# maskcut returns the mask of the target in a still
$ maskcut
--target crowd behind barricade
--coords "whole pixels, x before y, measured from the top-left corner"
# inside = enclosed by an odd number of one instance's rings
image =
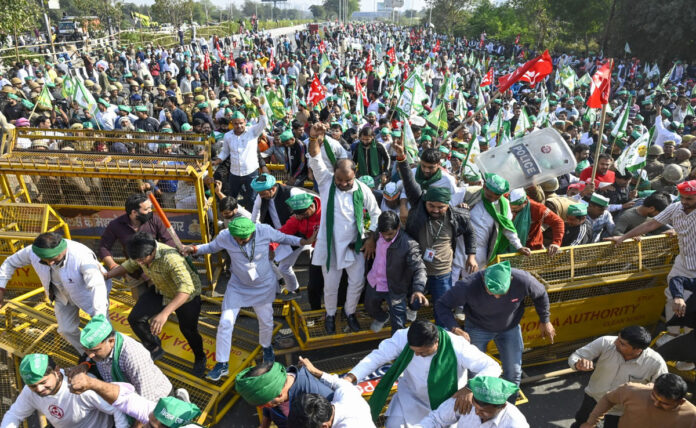
[[[137,182],[124,202],[125,212],[107,226],[96,254],[82,244],[53,233],[44,234],[0,265],[0,304],[14,270],[32,264],[54,306],[59,332],[80,356],[80,366],[60,369],[49,355],[31,354],[18,367],[25,386],[0,426],[15,427],[37,409],[56,427],[133,426],[185,426],[201,413],[182,390],[176,390],[153,362],[165,356],[159,333],[173,312],[195,359],[190,373],[214,382],[229,376],[233,329],[241,308],[252,307],[258,318],[262,362],[236,375],[236,389],[248,403],[261,407],[262,427],[373,427],[397,378],[398,388],[387,409],[386,427],[530,426],[515,405],[521,379],[523,342],[520,326],[526,296],[535,304],[541,336],[554,343],[548,291],[532,274],[495,260],[501,253],[543,251],[551,258],[567,247],[609,240],[616,243],[647,234],[676,233],[680,250],[667,280],[665,312],[669,327],[653,351],[651,334],[641,326],[626,327],[616,336],[602,336],[571,354],[569,366],[580,371],[593,371],[573,426],[636,427],[693,427],[696,409],[686,398],[687,383],[668,371],[665,361],[676,361],[680,370],[693,370],[696,257],[696,145],[694,67],[677,61],[666,71],[634,59],[618,60],[613,67],[605,122],[599,109],[587,107],[595,89],[592,76],[606,68],[604,57],[561,55],[550,57],[554,71],[538,81],[533,75],[505,87],[492,76],[510,73],[536,54],[519,46],[445,37],[424,29],[372,24],[351,24],[273,38],[260,33],[210,39],[169,49],[153,46],[122,46],[96,57],[83,54],[84,69],[76,70],[68,60],[17,63],[0,78],[3,130],[26,127],[45,129],[45,138],[17,139],[13,150],[88,153],[193,156],[187,144],[157,143],[135,146],[127,140],[94,144],[51,138],[59,128],[84,136],[93,129],[204,135],[211,141],[214,176],[206,179],[218,202],[222,230],[210,243],[177,247],[144,191],[152,190],[165,208],[191,208],[189,185],[171,180]],[[281,288],[290,299],[306,293],[311,309],[325,311],[325,335],[336,335],[337,319],[344,318],[345,334],[391,326],[392,335],[342,378],[323,372],[303,357],[297,367],[274,362],[272,304]],[[475,160],[482,153],[548,126],[555,129],[572,151],[578,168],[534,186],[515,188],[498,173],[480,173]],[[198,324],[201,308],[201,281],[190,258],[220,252],[230,270],[215,342],[214,364],[209,372]],[[143,280],[128,319],[134,338],[115,331],[108,320],[110,279],[127,276]],[[353,385],[391,361],[368,404]],[[302,290],[293,268],[304,251],[311,255],[307,288]],[[102,182],[81,180],[60,185],[100,195]],[[433,306],[435,323],[415,319],[423,306]],[[42,190],[41,179],[35,184],[40,201],[51,203],[57,195]],[[373,323],[362,326],[356,313],[361,300]],[[499,350],[500,364],[484,352],[492,340]],[[268,164],[284,165],[283,182],[270,173]],[[118,241],[127,259],[119,264],[113,252]],[[79,310],[88,313],[92,320],[80,331]]]

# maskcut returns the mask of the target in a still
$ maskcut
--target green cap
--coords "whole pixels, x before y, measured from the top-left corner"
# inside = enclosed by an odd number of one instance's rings
[[[108,108],[110,105],[107,101],[102,98],[98,98],[98,100],[97,102]]]
[[[235,379],[235,389],[248,403],[254,406],[259,406],[267,403],[271,401],[281,393],[286,381],[286,370],[280,363],[274,363],[270,370],[261,375],[252,377],[246,376],[254,367],[249,367],[240,372]]]
[[[34,108],[34,104],[31,102],[25,99],[22,99],[21,102],[24,107],[29,110],[33,109]]]
[[[425,195],[425,201],[432,202],[449,203],[451,199],[451,192],[449,188],[443,187],[430,187],[427,191]]]
[[[576,216],[577,217],[586,216],[587,214],[587,206],[584,204],[580,203],[578,204],[574,204],[569,206],[567,212],[568,215]]]
[[[637,140],[638,139],[641,137],[641,133],[636,130],[634,130],[631,134],[632,137]]]
[[[162,397],[157,403],[153,412],[156,419],[165,426],[171,428],[177,428],[190,423],[196,419],[201,413],[200,409],[194,404],[185,402],[175,397]]]
[[[447,154],[451,153],[449,152],[451,151],[444,146],[440,146],[438,150],[442,153]]]
[[[245,116],[241,112],[237,110],[238,111],[233,112],[231,116],[231,119],[245,119]]]
[[[664,108],[662,110],[662,115],[668,118],[671,118],[672,116],[671,112],[668,109]]]
[[[200,109],[208,108],[209,106],[207,102],[203,102],[201,103],[200,103],[196,106]]]
[[[641,198],[646,198],[656,192],[656,190],[641,190],[639,191],[638,192],[638,197]]]
[[[609,204],[609,199],[597,193],[593,193],[590,199],[590,202],[600,206],[603,207],[607,207]]]
[[[121,111],[125,111],[126,112],[131,113],[132,109],[128,106],[124,105],[118,105],[118,109]]]
[[[83,128],[88,129],[93,129],[94,127],[91,121],[87,121],[82,123],[83,127]]]
[[[288,141],[293,138],[294,138],[294,136],[291,130],[287,130],[282,133],[281,133],[279,137],[282,143],[284,143]]]
[[[480,402],[496,405],[501,405],[506,403],[507,399],[518,391],[519,387],[515,384],[504,379],[490,376],[477,376],[469,380],[468,387],[472,392],[475,399]]]
[[[90,321],[83,329],[80,336],[80,343],[87,349],[93,349],[106,339],[114,329],[108,319],[102,314],[97,314]]]
[[[45,260],[52,259],[60,255],[63,251],[67,249],[67,241],[63,238],[56,247],[50,248],[45,248],[37,247],[36,245],[32,245],[32,252],[40,258]]]
[[[185,123],[181,125],[181,130],[184,131],[190,131],[192,130],[192,126],[190,125],[191,124]]]
[[[147,113],[147,107],[143,105],[138,105],[135,107],[135,111],[138,112],[143,112]]]
[[[636,114],[635,119],[641,121],[641,122],[644,121],[644,117],[640,114]]]
[[[458,159],[463,161],[465,159],[465,155],[457,151],[452,151],[451,154],[454,157]]]
[[[578,174],[579,174],[585,169],[590,166],[590,164],[588,160],[586,159],[578,163],[575,169],[575,173]]]
[[[243,216],[239,216],[229,223],[228,227],[230,234],[234,237],[244,239],[248,238],[254,233],[255,229],[255,223],[249,219]]]
[[[494,173],[486,173],[484,179],[486,188],[499,195],[501,195],[508,192],[510,187],[508,181],[498,175]]]
[[[374,178],[368,175],[364,175],[360,177],[359,176],[359,181],[363,182],[366,185],[371,189],[375,187],[375,183]]]
[[[286,203],[292,211],[303,211],[309,208],[314,202],[314,196],[308,193],[303,192],[290,197],[285,201]]]
[[[485,285],[489,292],[495,295],[503,295],[507,293],[510,287],[511,279],[511,268],[508,260],[487,267],[484,272],[484,279]]]
[[[402,136],[402,132],[399,130],[395,130],[390,134],[394,137],[398,137],[397,138]]]
[[[49,359],[47,355],[43,354],[28,354],[21,360],[19,371],[23,381],[27,385],[33,385],[38,383],[44,376],[48,367]]]
[[[8,98],[16,101],[19,101],[20,98],[16,95],[11,93],[9,95],[8,93]]]

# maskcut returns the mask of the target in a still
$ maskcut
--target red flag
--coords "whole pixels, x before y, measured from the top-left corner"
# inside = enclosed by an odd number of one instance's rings
[[[211,63],[208,51],[207,53],[206,51],[204,58],[203,66],[204,70],[208,70],[210,68],[211,64]]]
[[[226,59],[222,52],[219,44],[218,43],[217,48],[218,56],[220,57],[220,61],[224,63]]]
[[[493,67],[491,67],[480,83],[480,87],[484,87],[492,84],[494,80],[494,71]]]
[[[373,70],[372,60],[371,55],[371,51],[369,51],[368,54],[367,60],[365,66],[365,71],[368,72]]]
[[[525,54],[524,50],[521,50],[518,56],[518,58],[523,59],[525,58]]]
[[[440,48],[440,42],[439,38],[436,42],[436,44],[433,49],[433,52],[439,52]]]
[[[630,72],[630,77],[631,79],[635,78],[635,75],[637,71],[640,60],[635,60],[635,61],[632,66]]]
[[[394,64],[393,63],[397,60],[396,59],[394,47],[391,47],[387,52],[387,54],[389,58],[390,63]]]
[[[310,90],[307,97],[307,101],[313,106],[317,105],[318,103],[326,97],[326,89],[321,83],[317,75],[316,74],[310,86]]]
[[[502,93],[511,87],[515,83],[525,77],[524,81],[531,83],[533,85],[540,81],[552,71],[552,60],[547,49],[542,55],[528,61],[512,73],[499,77],[499,86],[498,90]]]
[[[479,48],[483,48],[485,42],[486,34],[484,31],[482,34],[481,32],[480,39]]]
[[[516,37],[514,44],[517,45],[519,44],[520,36],[520,35],[519,33]]]
[[[322,41],[319,45],[318,50],[319,48],[320,53],[324,53],[326,50],[325,41]]]
[[[369,106],[369,102],[367,97],[366,92],[357,76],[355,76],[355,85],[356,91],[358,94],[359,98],[361,98],[363,103],[364,107],[368,107]]]
[[[613,60],[610,59],[596,71],[592,78],[591,92],[586,105],[591,108],[602,108],[603,105],[608,103],[611,83],[611,74],[613,66]]]

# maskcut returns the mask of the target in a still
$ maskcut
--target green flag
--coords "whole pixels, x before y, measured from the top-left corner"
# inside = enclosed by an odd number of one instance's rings
[[[319,65],[319,74],[321,74],[330,66],[330,62],[328,59],[325,54],[322,54]]]
[[[52,109],[52,102],[53,98],[48,90],[48,86],[44,85],[39,96],[37,100],[37,105],[46,109]]]
[[[576,83],[581,86],[590,86],[592,80],[591,76],[587,73],[586,73],[579,79],[578,79]]]
[[[535,124],[539,128],[545,128],[548,124],[549,109],[549,105],[548,98],[544,97],[540,105]]]
[[[630,108],[632,104],[632,95],[629,95],[628,99],[626,103],[620,116],[610,134],[614,137],[614,143],[618,142],[626,135],[626,131],[629,118]]]
[[[674,70],[676,66],[676,62],[663,78],[661,82],[655,89],[655,91],[667,92],[666,91],[665,86],[667,85]]]
[[[461,121],[465,119],[467,111],[468,111],[467,107],[467,103],[461,91],[460,90],[457,94],[457,105],[455,111],[455,117],[459,120]]]
[[[621,154],[616,161],[615,164],[616,169],[622,174],[626,174],[626,172],[633,172],[642,168],[645,166],[650,140],[651,133],[645,133],[625,150]]]
[[[420,115],[426,111],[423,106],[422,103],[424,99],[429,99],[424,87],[420,79],[416,76],[414,83],[413,90],[412,88],[413,96],[412,107],[414,111]]]
[[[93,115],[95,115],[97,110],[97,105],[96,101],[91,93],[87,90],[82,81],[77,80],[75,86],[74,101],[77,102],[80,107],[89,112]]]
[[[561,82],[571,93],[574,90],[577,77],[574,71],[570,66],[565,66],[560,72]]]
[[[515,138],[522,137],[526,132],[528,128],[532,127],[531,122],[527,113],[525,107],[522,107],[520,115],[516,123],[515,128],[513,133]]]
[[[266,95],[267,101],[269,105],[272,115],[272,120],[280,120],[286,118],[286,112],[284,103],[281,97],[273,91],[269,91]]]
[[[382,79],[386,76],[387,72],[386,67],[384,62],[383,62],[378,66],[376,74]]]
[[[445,132],[448,128],[447,115],[444,103],[440,103],[437,108],[434,109],[426,118],[427,121],[436,126],[440,130]]]
[[[411,126],[407,117],[403,122],[403,141],[407,159],[408,163],[410,164],[414,162],[418,159],[418,148]]]
[[[61,92],[62,96],[66,99],[68,99],[72,101],[75,93],[75,88],[74,79],[70,76],[69,75],[64,78],[63,82],[63,86]]]

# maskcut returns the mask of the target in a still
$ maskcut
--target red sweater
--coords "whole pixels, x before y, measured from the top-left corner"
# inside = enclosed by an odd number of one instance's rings
[[[595,179],[599,181],[599,182],[614,183],[615,179],[615,172],[609,169],[606,174],[602,175],[599,174],[599,170],[597,173]],[[580,181],[586,181],[591,178],[592,174],[593,167],[590,166],[581,171],[580,176]]]
[[[552,243],[560,247],[564,234],[564,222],[559,216],[545,206],[545,205],[530,199],[528,199],[530,206],[531,222],[526,246],[533,250],[543,249],[543,243],[542,224],[545,224],[552,229]]]
[[[315,228],[318,229],[319,227],[321,215],[321,209],[319,197],[315,197],[315,202],[317,206],[316,212],[310,217],[305,219],[299,220],[294,216],[291,216],[279,230],[281,232],[288,235],[301,235],[308,239],[314,232]],[[270,246],[274,251],[278,246],[279,244],[271,242]],[[316,244],[312,244],[313,248]]]

